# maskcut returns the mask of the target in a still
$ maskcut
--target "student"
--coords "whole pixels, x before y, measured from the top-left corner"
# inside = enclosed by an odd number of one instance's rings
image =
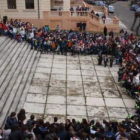
[[[104,67],[106,67],[108,62],[108,57],[109,56],[105,55],[104,60]]]

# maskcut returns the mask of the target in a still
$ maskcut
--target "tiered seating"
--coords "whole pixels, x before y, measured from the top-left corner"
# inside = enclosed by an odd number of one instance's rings
[[[24,99],[25,101],[27,91],[29,87],[32,77],[38,61],[40,54],[40,52],[34,51],[30,49],[30,45],[29,44],[25,42],[19,43],[18,44],[16,40],[11,40],[8,38],[4,37],[0,37],[0,84],[0,125],[3,125],[4,120],[11,110],[13,111],[17,111],[23,107]]]

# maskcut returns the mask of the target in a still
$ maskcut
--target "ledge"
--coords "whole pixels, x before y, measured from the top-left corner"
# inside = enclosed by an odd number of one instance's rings
[[[18,12],[18,10],[16,9],[6,9],[5,12]]]
[[[25,9],[21,11],[25,12],[36,12],[36,10],[34,9]]]

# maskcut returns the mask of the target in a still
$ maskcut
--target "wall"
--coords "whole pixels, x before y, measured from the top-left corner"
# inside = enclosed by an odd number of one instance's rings
[[[38,18],[38,0],[34,0],[35,4],[35,9],[25,9],[25,0],[16,0],[17,2],[17,9],[8,9],[7,6],[7,0],[0,0],[0,17],[3,18],[3,16],[8,16],[10,18],[21,18],[25,19],[29,18],[36,19]],[[42,5],[42,0],[39,0],[40,4],[40,16],[42,19],[42,12],[41,12],[43,8],[42,6],[43,4]]]
[[[115,16],[112,20],[112,23],[110,24],[105,24],[101,23],[101,19],[95,16],[94,16],[93,20],[89,14],[88,16],[74,17],[70,16],[70,12],[62,12],[62,16],[51,16],[52,13],[50,12],[45,12],[43,13],[44,19],[39,20],[29,19],[24,20],[22,21],[26,21],[24,22],[29,21],[36,25],[37,27],[41,27],[45,25],[49,25],[51,29],[55,29],[58,24],[61,28],[62,29],[68,30],[72,29],[74,30],[78,30],[77,25],[76,27],[77,23],[82,22],[86,22],[87,24],[87,31],[96,32],[102,32],[105,25],[108,29],[108,31],[112,30],[117,33],[119,32],[119,19],[116,17]]]
[[[17,9],[10,9],[12,10],[7,9],[7,0],[0,0],[0,11],[1,17],[6,16],[8,16],[9,19],[13,18],[14,19],[21,19],[26,22],[28,21],[32,22],[35,26],[40,27],[44,26],[45,25],[49,25],[51,29],[56,29],[54,28],[58,25],[60,25],[61,29],[71,30],[70,29],[78,30],[77,26],[76,28],[77,23],[82,22],[86,22],[87,24],[87,30],[89,31],[93,31],[98,32],[96,31],[102,32],[103,29],[105,25],[104,25],[98,17],[94,16],[92,20],[90,13],[87,13],[87,16],[71,16],[71,14],[69,10],[67,11],[62,11],[62,15],[60,17],[58,12],[51,12],[49,11],[50,7],[50,0],[39,0],[40,3],[40,20],[38,20],[38,6],[37,2],[38,0],[34,0],[35,2],[35,9],[31,10],[27,9],[25,9],[25,0],[17,0]],[[119,18],[118,20],[115,16],[112,20],[111,24],[106,24],[108,31],[111,30],[116,31],[114,32],[119,32]],[[105,7],[94,7],[94,9],[102,11],[106,10],[103,8]],[[63,4],[67,5],[67,0],[65,0]],[[69,8],[70,5],[69,4],[67,8]]]

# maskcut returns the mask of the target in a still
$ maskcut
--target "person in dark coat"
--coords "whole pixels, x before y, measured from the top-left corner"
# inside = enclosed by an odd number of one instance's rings
[[[108,58],[107,54],[104,58],[104,67],[106,67],[108,62]]]
[[[25,110],[23,109],[22,108],[18,114],[17,113],[18,122],[19,126],[22,126],[24,121],[26,118],[25,114]]]
[[[58,132],[57,135],[60,139],[61,140],[66,140],[67,138],[67,133],[63,124],[61,123],[58,128]]]
[[[14,125],[16,126],[12,126],[11,130],[11,134],[9,136],[9,140],[20,140],[21,131],[18,125]]]
[[[110,67],[112,67],[114,61],[114,57],[112,55],[110,58]]]
[[[109,35],[113,40],[114,36],[114,32],[112,30],[109,32]]]
[[[108,27],[104,26],[104,35],[107,36],[107,28]]]
[[[19,124],[18,123],[16,116],[16,114],[17,113],[13,112],[10,114],[11,115],[7,117],[6,124],[8,126],[11,128],[15,125]]]
[[[34,118],[35,120],[35,116],[33,114],[32,116],[31,114],[30,119],[27,120],[26,125],[29,126],[34,126],[35,122]]]
[[[25,125],[22,125],[21,131],[22,130],[20,134],[19,135],[19,140],[25,140],[29,138],[28,129],[29,128]]]

